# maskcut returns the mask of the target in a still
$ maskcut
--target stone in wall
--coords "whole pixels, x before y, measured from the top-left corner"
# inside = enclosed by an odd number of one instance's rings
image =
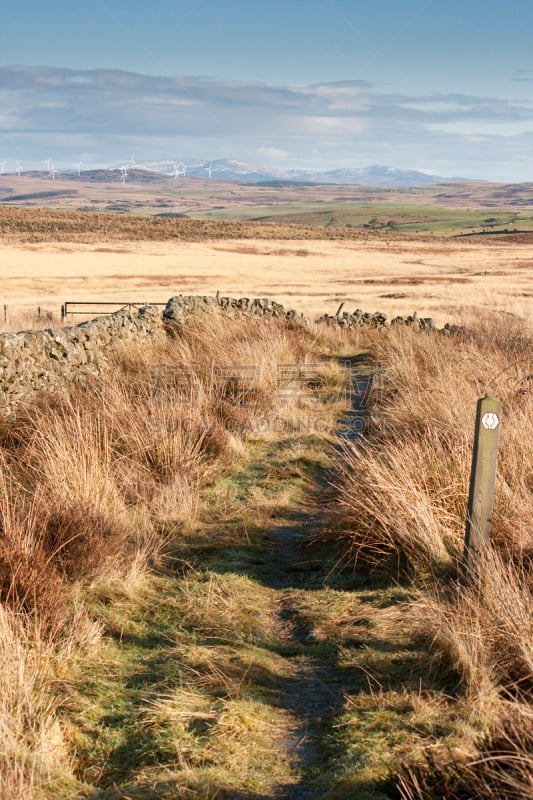
[[[129,311],[121,310],[110,315],[61,329],[48,329],[41,331],[28,331],[12,334],[0,334],[0,410],[10,411],[22,400],[40,392],[53,389],[73,376],[96,374],[106,361],[106,350],[120,340],[146,337],[162,329],[161,312],[153,307],[142,308],[135,320]]]

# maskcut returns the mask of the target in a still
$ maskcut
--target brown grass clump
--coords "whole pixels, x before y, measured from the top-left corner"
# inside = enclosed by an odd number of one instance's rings
[[[433,650],[442,670],[455,677],[457,713],[478,732],[478,741],[470,739],[460,751],[446,754],[434,746],[423,763],[408,764],[399,784],[403,799],[442,797],[468,799],[533,797],[531,778],[531,737],[533,713],[533,505],[531,475],[533,431],[533,397],[531,389],[533,337],[526,323],[508,314],[494,314],[469,322],[449,337],[419,334],[403,328],[375,336],[371,344],[381,381],[380,391],[369,411],[367,436],[360,446],[347,445],[339,464],[331,522],[338,537],[345,539],[347,557],[363,559],[414,581],[422,597],[411,606],[412,623]],[[503,416],[493,528],[493,545],[475,583],[461,591],[457,581],[462,554],[476,402],[478,398],[490,394],[503,400]]]
[[[533,696],[533,617],[531,613],[533,602],[533,582],[530,568],[518,567],[491,549],[487,554],[476,583],[466,587],[451,596],[437,587],[433,590],[433,599],[421,607],[421,619],[425,618],[435,632],[434,647],[447,658],[459,678],[464,691],[471,700],[471,714],[484,720],[490,717],[492,701],[496,695],[509,699]]]
[[[251,433],[254,419],[275,414],[276,365],[305,358],[307,353],[292,330],[281,322],[230,320],[206,315],[200,320],[191,319],[174,339],[167,337],[115,349],[103,374],[21,408],[0,422],[0,651],[5,658],[0,679],[0,748],[4,757],[0,769],[0,798],[38,797],[44,784],[58,785],[53,775],[56,765],[64,777],[71,775],[67,747],[59,744],[52,754],[51,741],[62,738],[55,722],[53,682],[62,671],[56,665],[98,643],[99,631],[84,608],[90,597],[127,594],[129,585],[143,580],[154,569],[172,570],[172,553],[197,522],[202,490],[245,452],[240,441]],[[75,796],[69,785],[59,796]]]
[[[50,562],[38,531],[38,526],[28,513],[20,513],[9,514],[9,508],[3,500],[1,509],[0,568],[0,601],[6,607],[18,612],[38,613],[41,625],[46,629],[50,628],[63,609],[63,586],[56,566]]]
[[[79,605],[69,605],[65,584],[57,562],[47,548],[45,540],[46,520],[40,519],[41,497],[30,498],[14,482],[12,471],[0,453],[0,664],[0,752],[0,799],[18,798],[31,800],[42,795],[42,786],[63,783],[64,770],[68,763],[68,753],[57,717],[58,698],[54,688],[54,676],[57,672],[56,665],[67,659],[74,648],[81,656],[99,640],[99,628]]]
[[[478,755],[468,760],[458,758],[455,754],[450,753],[444,763],[438,763],[433,755],[427,752],[424,763],[409,768],[400,776],[398,789],[401,800],[433,800],[438,797],[454,800],[521,800],[533,797],[533,719],[530,708],[513,704],[508,710],[509,718],[501,720],[498,732],[486,737],[479,743]]]
[[[371,344],[378,370],[376,401],[369,410],[368,435],[361,446],[345,448],[345,460],[339,464],[339,502],[334,509],[334,521],[353,552],[374,562],[392,554],[405,566],[430,573],[456,563],[462,552],[476,400],[489,393],[502,399],[504,409],[499,480],[493,524],[496,544],[522,559],[532,548],[529,442],[533,441],[533,396],[530,377],[533,367],[533,343],[526,326],[503,314],[480,320],[450,337],[417,334],[409,329],[392,330],[375,337]]]

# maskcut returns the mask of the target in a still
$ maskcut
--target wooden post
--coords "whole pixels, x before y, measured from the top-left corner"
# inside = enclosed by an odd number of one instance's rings
[[[462,567],[462,577],[463,583],[479,574],[479,562],[486,550],[490,541],[491,524],[494,501],[496,470],[502,407],[500,400],[489,397],[478,400],[468,506]]]
[[[66,317],[66,304],[62,304],[61,309],[61,320],[64,321]]]
[[[4,322],[7,326],[8,320],[8,305],[6,304],[5,303],[3,307],[4,313]]]
[[[38,306],[37,311],[37,316],[38,320],[41,320],[41,306]]]

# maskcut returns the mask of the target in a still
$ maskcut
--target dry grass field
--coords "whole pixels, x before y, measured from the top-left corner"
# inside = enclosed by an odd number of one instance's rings
[[[1,303],[8,304],[12,329],[58,322],[59,305],[66,300],[164,301],[177,292],[268,296],[310,314],[334,313],[339,304],[394,314],[413,313],[465,324],[448,336],[401,326],[384,329],[309,327],[287,320],[190,317],[176,336],[117,347],[103,373],[26,404],[0,422],[0,779],[0,800],[155,800],[319,800],[497,800],[533,799],[533,658],[532,408],[533,338],[530,321],[533,247],[527,236],[455,238],[236,222],[168,220],[8,209],[0,214]],[[504,409],[491,549],[474,585],[458,590],[476,399],[489,392],[502,399]],[[346,359],[372,394],[365,408],[365,436],[355,441],[345,431],[362,397],[350,395]],[[186,403],[177,385],[161,383],[154,365],[173,365],[194,379]],[[309,378],[280,386],[279,365],[292,365]],[[256,365],[251,381],[241,372],[221,381],[218,368],[237,365]]]
[[[105,373],[20,408],[0,424],[0,646],[4,668],[0,677],[0,800],[156,800],[353,800],[532,800],[531,757],[533,685],[531,444],[532,440],[532,329],[505,314],[478,315],[450,337],[399,327],[386,330],[311,328],[281,320],[190,318],[175,337],[118,347]],[[504,402],[493,550],[479,586],[457,593],[475,400],[489,389]],[[344,360],[349,353],[361,379],[371,366],[376,378],[363,442],[338,437],[348,410]],[[195,377],[194,403],[186,402],[176,386],[159,381],[153,364],[176,365]],[[278,389],[278,364],[313,367],[312,382],[291,384],[290,400]],[[256,363],[252,382],[242,375],[219,381],[214,366]]]
[[[58,225],[51,232],[36,230],[26,221],[25,233],[5,231],[0,248],[1,275],[0,303],[9,305],[12,326],[28,327],[38,305],[57,316],[64,300],[91,300],[145,302],[162,302],[175,293],[212,294],[218,291],[236,296],[267,296],[311,316],[334,312],[342,300],[348,309],[380,310],[389,315],[417,313],[433,317],[438,324],[459,319],[464,312],[474,308],[495,308],[521,314],[528,313],[532,297],[533,242],[488,237],[453,239],[401,234],[379,234],[240,223],[200,223],[172,221],[175,238],[163,230],[164,238],[138,242],[133,218],[127,218],[129,227],[121,232],[113,228],[90,231],[81,242],[77,234]],[[27,319],[16,320],[16,312],[29,311]]]

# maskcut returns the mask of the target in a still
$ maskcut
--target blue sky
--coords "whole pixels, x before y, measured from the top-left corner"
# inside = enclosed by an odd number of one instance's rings
[[[439,173],[499,180],[533,180],[533,3],[529,0],[509,0],[506,4],[476,0],[355,0],[315,0],[301,1],[185,0],[78,0],[77,4],[60,0],[4,0],[0,68],[0,156],[12,170],[17,160],[28,167],[49,156],[60,167],[81,159],[87,166],[127,159],[133,150],[137,159],[235,157],[282,167],[334,168],[378,163]]]

